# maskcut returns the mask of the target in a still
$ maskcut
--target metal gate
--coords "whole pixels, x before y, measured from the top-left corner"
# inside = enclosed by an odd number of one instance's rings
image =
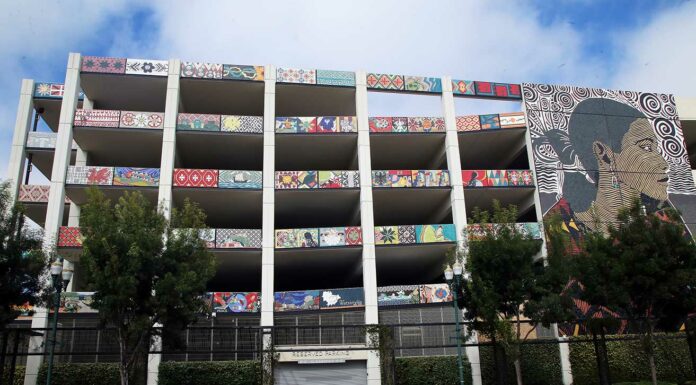
[[[281,385],[363,385],[367,383],[366,361],[348,361],[344,363],[323,364],[278,363],[275,370],[275,374],[276,384]]]

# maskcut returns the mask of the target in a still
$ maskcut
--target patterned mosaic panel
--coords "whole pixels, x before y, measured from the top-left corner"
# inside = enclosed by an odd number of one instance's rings
[[[104,127],[119,127],[120,121],[120,111],[116,110],[89,110],[79,109],[75,111],[74,126]]]
[[[436,77],[407,76],[404,76],[405,88],[406,91],[422,92],[441,93],[442,89],[441,79]]]
[[[405,90],[405,85],[404,76],[400,75],[380,74],[376,73],[368,73],[366,78],[367,82],[367,87],[375,89],[396,90]]]
[[[216,233],[215,248],[261,248],[262,244],[262,234],[260,229],[216,229]]]
[[[18,197],[18,201],[25,203],[47,203],[49,198],[50,186],[46,185],[20,185]],[[65,203],[69,203],[70,201],[66,195],[65,199]]]
[[[358,122],[356,116],[342,116],[338,118],[339,132],[348,133],[358,133]]]
[[[278,292],[274,293],[274,311],[279,312],[305,310],[317,310],[320,308],[321,298],[321,292],[318,290],[307,290],[304,291]]]
[[[456,121],[457,131],[460,132],[473,131],[477,131],[481,130],[481,126],[480,119],[478,115],[469,115],[465,116],[460,116],[456,117]]]
[[[339,128],[337,117],[333,116],[322,116],[317,118],[317,122],[316,133],[333,133],[340,132],[340,126]]]
[[[361,227],[357,226],[350,226],[345,228],[345,232],[346,246],[362,245],[362,232]]]
[[[486,234],[487,231],[497,232],[503,226],[513,225],[516,229],[518,231],[535,239],[541,239],[541,229],[539,223],[530,222],[532,223],[499,224],[471,224],[467,225],[467,235],[470,240],[477,240],[483,238]]]
[[[261,293],[257,292],[214,292],[212,295],[212,310],[216,313],[256,313],[260,311],[261,304],[260,297]]]
[[[317,129],[317,117],[276,117],[275,124],[275,133],[315,133]]]
[[[375,226],[375,232],[374,236],[376,245],[383,245],[398,244],[400,243],[399,236],[398,226]]]
[[[412,170],[412,187],[439,187],[450,186],[450,181],[449,174],[448,170]]]
[[[398,236],[400,244],[416,244],[416,226],[412,225],[399,225],[398,228]]]
[[[248,133],[252,133],[263,134],[263,117],[259,116],[248,116],[226,115],[221,116],[221,131],[225,132]]]
[[[452,87],[454,95],[470,95],[472,96],[476,94],[475,87],[475,82],[466,80],[452,80]]]
[[[81,313],[97,313],[97,311],[91,307],[93,300],[94,292],[63,292],[61,295],[61,301],[59,309],[59,313],[70,313],[74,314]]]
[[[95,56],[82,56],[81,72],[109,73],[118,74],[125,74],[126,70],[126,58],[97,57]]]
[[[409,128],[408,123],[410,118],[402,117],[393,117],[392,120],[392,132],[397,133],[404,133],[409,131]]]
[[[475,84],[476,96],[484,96],[500,98],[522,99],[521,90],[520,85],[516,84],[498,83],[476,81]]]
[[[445,123],[443,118],[437,117],[408,117],[408,132],[422,133],[423,132],[445,132]]]
[[[330,227],[326,228],[319,228],[319,247],[331,247],[344,246],[346,245],[345,232],[345,227]]]
[[[436,284],[422,285],[420,288],[420,295],[421,303],[436,303],[451,302],[453,298],[452,299],[452,294],[448,285],[443,283],[444,284]]]
[[[57,246],[60,247],[82,247],[82,238],[79,227],[73,227],[61,226],[59,230]]]
[[[64,92],[64,84],[58,83],[36,83],[34,87],[34,94],[33,94],[35,98],[43,98],[62,99]]]
[[[322,290],[321,297],[320,309],[328,308],[335,309],[345,308],[364,307],[364,293],[363,288],[344,288],[340,289]]]
[[[416,285],[401,285],[397,286],[377,287],[378,297],[378,306],[392,306],[416,304],[420,304],[420,286]]]
[[[121,111],[119,127],[124,128],[134,128],[157,129],[163,129],[164,113],[148,112],[126,111]]]
[[[369,128],[370,132],[380,133],[387,132],[392,132],[393,128],[392,121],[392,117],[370,117],[368,120]]]
[[[525,116],[523,112],[515,112],[513,113],[503,113],[499,114],[501,128],[519,128],[526,127],[526,120]]]
[[[507,170],[486,170],[486,178],[489,185],[493,187],[503,187],[508,186]]]
[[[214,63],[188,62],[181,62],[181,77],[190,78],[218,79],[222,79],[223,69],[223,65]]]
[[[354,72],[344,71],[322,70],[316,70],[316,83],[322,85],[340,86],[344,86],[355,87],[355,76]]]
[[[318,187],[317,171],[276,171],[275,189],[310,189]]]
[[[167,76],[169,68],[168,69],[169,62],[165,60],[136,59],[128,58],[126,62],[126,68],[125,73],[128,74],[152,76]]]
[[[160,178],[160,168],[145,168],[123,167],[114,167],[113,185],[128,186],[158,186]]]
[[[229,64],[223,64],[222,73],[222,79],[239,80],[260,81],[264,81],[264,67],[262,66],[243,65]]]
[[[218,188],[229,188],[252,189],[262,189],[262,171],[230,170],[219,170],[218,175]]]
[[[316,75],[316,71],[313,69],[299,69],[278,67],[277,69],[276,78],[277,82],[284,83],[314,84],[318,83],[317,82]]]
[[[488,187],[521,187],[534,186],[534,176],[532,170],[462,170],[462,180],[465,188]]]
[[[486,115],[479,115],[481,127],[482,130],[491,129],[496,129],[501,128],[498,114],[490,114]]]
[[[456,241],[456,230],[453,224],[436,224],[432,225],[415,225],[416,235],[416,242],[420,244],[425,243],[454,242]]]
[[[57,138],[57,134],[52,132],[30,132],[27,138],[26,147],[31,148],[55,148]]]
[[[216,239],[216,229],[205,228],[203,229],[199,229],[198,232],[199,238],[204,242],[206,247],[209,248],[215,248],[216,244],[215,245]]]
[[[301,229],[287,229],[275,230],[275,248],[312,248],[319,247],[319,228],[303,228]]]
[[[206,114],[201,114],[179,113],[177,119],[177,130],[209,131],[221,131],[220,125],[221,119],[220,115]]]
[[[89,185],[112,185],[113,177],[113,167],[85,166],[69,166],[66,177],[66,184]]]
[[[174,170],[174,176],[173,178],[175,187],[196,187],[213,188],[217,187],[218,179],[218,170],[202,169],[180,169],[178,168]]]
[[[534,186],[534,178],[532,170],[507,170],[508,186]]]
[[[411,170],[376,170],[372,172],[373,187],[390,187],[394,188],[409,187],[413,187],[412,178],[413,174]]]
[[[318,171],[318,187],[323,189],[346,188],[359,188],[359,171]]]

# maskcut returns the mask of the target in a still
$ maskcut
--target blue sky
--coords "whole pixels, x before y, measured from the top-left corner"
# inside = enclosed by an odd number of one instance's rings
[[[62,82],[68,53],[163,59],[175,57],[188,60],[354,70],[434,76],[449,75],[457,78],[509,82],[543,82],[673,93],[696,98],[696,77],[693,70],[696,56],[696,1],[634,0],[443,0],[432,2],[403,0],[299,1],[266,1],[262,2],[153,0],[145,3],[133,0],[112,0],[108,2],[74,1],[22,1],[0,0],[4,11],[0,16],[0,51],[5,63],[0,79],[0,157],[0,178],[5,176],[21,78]],[[437,98],[380,94],[370,98],[370,114],[439,115],[441,106]],[[503,112],[515,106],[457,102],[457,113],[480,112]]]

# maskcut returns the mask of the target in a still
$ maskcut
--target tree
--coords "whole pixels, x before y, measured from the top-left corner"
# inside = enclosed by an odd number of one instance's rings
[[[0,187],[0,329],[4,329],[7,324],[11,322],[22,313],[21,308],[27,305],[32,306],[40,303],[43,285],[41,277],[47,266],[47,259],[41,248],[41,235],[39,231],[31,230],[25,223],[23,206],[11,202],[8,183],[3,183]]]
[[[654,331],[658,322],[671,316],[676,303],[680,307],[693,309],[694,301],[693,290],[696,285],[696,249],[693,239],[689,236],[676,211],[670,209],[649,215],[637,199],[628,207],[619,211],[617,225],[609,225],[606,233],[596,232],[589,234],[584,243],[582,255],[577,260],[576,278],[584,285],[579,297],[590,304],[609,308],[638,323],[644,352],[648,356],[653,384],[658,384],[654,357],[655,353]]]
[[[103,324],[115,328],[119,347],[119,368],[122,385],[126,385],[133,380],[143,380],[136,372],[137,362],[148,353],[151,336],[160,334],[163,328],[155,328],[158,323],[166,327],[183,326],[194,321],[204,310],[202,296],[205,292],[207,283],[214,273],[214,258],[198,235],[198,230],[204,226],[205,216],[197,206],[186,201],[181,210],[173,210],[170,222],[139,193],[127,193],[114,205],[97,189],[89,189],[88,201],[82,208],[80,219],[83,242],[82,262],[88,283],[95,292],[92,307],[96,309]]]

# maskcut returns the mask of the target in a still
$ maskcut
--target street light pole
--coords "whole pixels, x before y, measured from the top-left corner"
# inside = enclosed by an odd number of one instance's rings
[[[456,261],[453,269],[448,265],[444,273],[447,282],[453,295],[453,302],[455,322],[455,329],[457,344],[457,353],[458,361],[459,381],[460,385],[464,385],[464,377],[461,340],[461,329],[459,317],[459,313],[460,311],[457,304],[458,300],[458,293],[462,284],[461,280],[463,268],[459,261]]]
[[[63,264],[62,259],[58,258],[51,264],[50,271],[55,292],[54,313],[53,317],[50,342],[49,359],[47,371],[46,384],[51,385],[53,363],[54,359],[54,353],[57,337],[58,316],[60,305],[60,299],[61,293],[64,288],[67,289],[68,284],[71,279],[74,271],[70,268],[63,269]]]

